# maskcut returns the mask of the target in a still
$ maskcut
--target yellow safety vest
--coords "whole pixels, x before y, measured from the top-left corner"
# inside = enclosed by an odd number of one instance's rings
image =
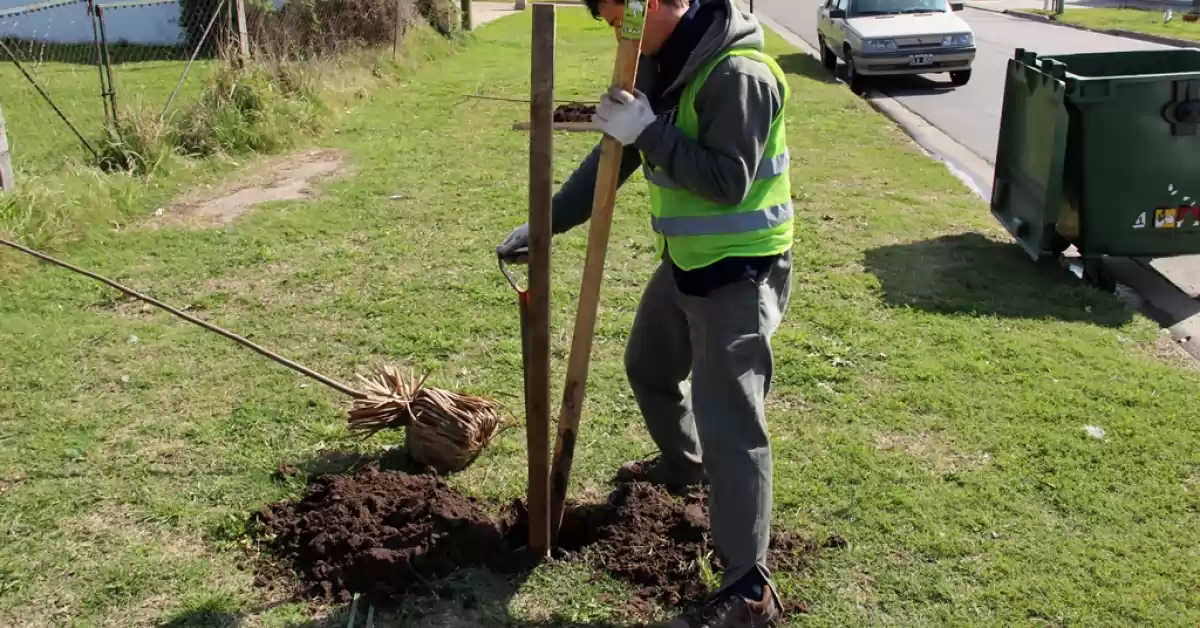
[[[781,92],[781,108],[773,120],[764,153],[746,198],[736,206],[716,203],[680,187],[661,169],[656,169],[643,157],[643,172],[648,182],[651,201],[651,223],[655,236],[657,251],[660,258],[666,245],[674,263],[685,271],[707,266],[723,258],[739,256],[751,257],[778,254],[788,251],[793,239],[793,210],[788,172],[789,160],[784,120],[788,89],[784,74],[772,57],[760,51],[751,49],[730,49],[710,60],[701,67],[682,93],[675,124],[690,139],[698,137],[698,118],[694,105],[697,91],[719,62],[730,56],[747,56],[766,63],[778,81]]]

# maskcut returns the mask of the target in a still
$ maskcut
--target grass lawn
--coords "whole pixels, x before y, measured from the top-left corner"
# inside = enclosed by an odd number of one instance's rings
[[[1176,9],[1174,19],[1167,23],[1163,23],[1164,10],[1154,10],[1107,8],[1069,9],[1055,18],[1059,21],[1096,29],[1119,29],[1194,41],[1200,41],[1200,22],[1184,22],[1182,18],[1189,8]]]
[[[826,554],[809,573],[778,573],[786,597],[811,605],[792,625],[835,626],[1196,625],[1200,620],[1200,440],[1191,365],[1165,346],[1162,332],[1117,299],[1031,263],[959,181],[811,60],[772,35],[769,48],[786,70],[794,93],[788,116],[797,221],[793,302],[775,343],[778,366],[769,411],[776,463],[776,524],[813,537],[842,534],[850,548]],[[345,435],[341,397],[226,341],[88,281],[0,253],[0,399],[0,626],[334,626],[340,610],[276,602],[239,568],[246,517],[269,501],[301,493],[302,479],[278,484],[270,475],[281,461],[314,473],[402,442],[400,433],[358,442]],[[527,135],[509,128],[528,113],[526,104],[462,100],[467,92],[524,97],[528,80],[529,11],[479,28],[475,42],[453,57],[428,63],[395,88],[375,93],[312,145],[343,150],[350,171],[315,200],[269,204],[221,229],[96,228],[66,250],[68,258],[191,310],[342,381],[386,358],[434,370],[433,385],[495,397],[521,415],[519,330],[515,297],[496,267],[493,248],[526,215]],[[572,492],[580,498],[600,499],[620,462],[653,451],[625,382],[620,356],[640,293],[654,266],[643,183],[637,175],[619,196]],[[376,622],[386,626],[597,626],[623,622],[618,601],[628,584],[552,563],[518,584],[475,573],[456,578],[476,593],[469,611],[448,600],[432,617],[413,616],[410,604]],[[590,99],[608,83],[614,51],[612,32],[575,8],[558,11],[558,94]],[[452,484],[496,503],[524,496],[525,456],[522,430],[511,430]],[[559,396],[586,241],[583,227],[554,240],[554,400]],[[597,138],[562,132],[555,139],[556,179],[564,179]],[[1103,427],[1104,440],[1088,436],[1087,425]]]
[[[34,87],[6,58],[0,69],[0,84],[6,85],[3,105],[14,165],[19,177],[33,177],[52,174],[73,161],[84,161],[91,155],[70,129]],[[22,59],[25,68],[82,135],[95,147],[104,135],[105,105],[101,97],[98,70],[94,65],[55,62],[31,63]],[[186,60],[133,62],[114,65],[113,72],[118,108],[150,109],[157,114],[162,112],[186,65]],[[186,106],[201,90],[215,65],[209,60],[198,60],[193,66],[170,110],[177,112],[181,106]]]

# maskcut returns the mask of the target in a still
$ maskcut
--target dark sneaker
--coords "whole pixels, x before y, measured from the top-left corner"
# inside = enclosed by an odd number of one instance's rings
[[[671,467],[659,456],[648,460],[632,461],[624,464],[617,470],[616,479],[620,482],[642,482],[659,485],[675,490],[706,484],[707,480],[702,476],[690,478]]]
[[[668,623],[666,628],[765,628],[777,626],[782,614],[779,604],[769,584],[764,589],[762,600],[755,601],[736,594],[718,596],[696,611],[679,616]]]

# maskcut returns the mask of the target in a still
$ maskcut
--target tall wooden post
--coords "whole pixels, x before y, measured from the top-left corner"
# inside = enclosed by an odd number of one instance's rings
[[[0,191],[7,191],[15,189],[15,177],[11,161],[11,157],[7,140],[6,127],[2,109],[0,109]]]
[[[557,437],[551,475],[551,520],[552,542],[557,543],[565,509],[565,504],[583,408],[606,255],[619,180],[623,148],[616,138],[606,135],[602,139],[589,227],[586,254],[558,423]],[[614,86],[633,92],[641,53],[646,3],[632,0],[624,3],[624,10],[612,80]]]
[[[462,30],[469,31],[473,29],[472,5],[472,0],[461,0],[462,16]]]
[[[398,47],[402,34],[402,4],[403,0],[396,0],[395,5],[395,20],[393,38],[393,45],[392,54],[393,60],[395,60],[398,52]]]
[[[238,32],[238,49],[241,61],[245,61],[249,59],[249,44],[247,20],[246,16],[244,0],[235,0]]]
[[[553,126],[556,20],[555,5],[548,3],[534,3],[532,24],[529,186],[529,336],[528,340],[529,362],[526,385],[527,436],[529,471],[528,498],[530,549],[540,557],[548,556],[551,541],[550,526],[549,462],[550,384],[550,273],[553,137]]]

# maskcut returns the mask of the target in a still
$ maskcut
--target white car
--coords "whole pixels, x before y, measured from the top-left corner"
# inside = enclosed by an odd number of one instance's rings
[[[963,10],[963,3],[944,0],[826,0],[818,10],[818,34],[822,63],[831,73],[836,71],[839,59],[846,63],[846,81],[855,93],[863,93],[867,78],[874,76],[949,73],[952,85],[963,86],[969,81],[976,51],[973,30],[954,12]]]

